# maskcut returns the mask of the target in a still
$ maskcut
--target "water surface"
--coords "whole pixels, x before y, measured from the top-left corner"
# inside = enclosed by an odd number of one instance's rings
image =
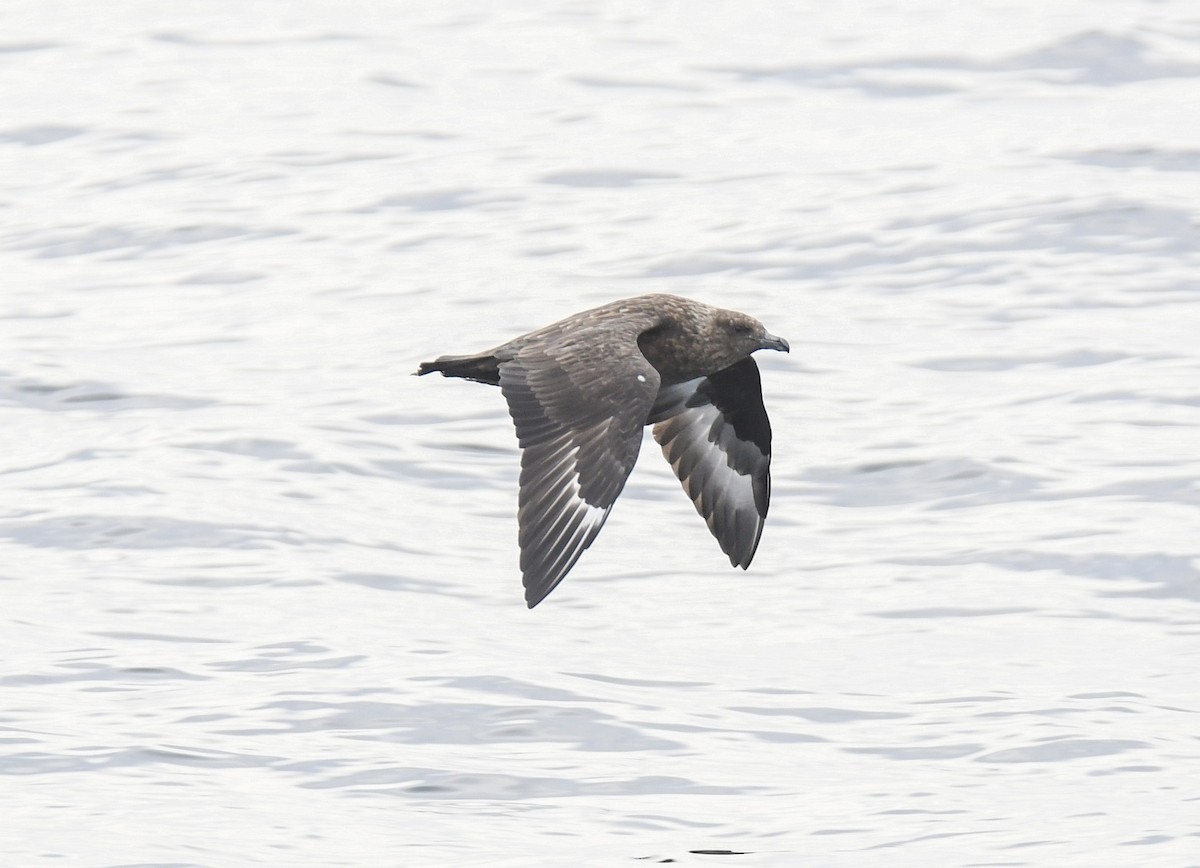
[[[829,4],[376,3],[234,4],[17,3],[0,35],[0,347],[0,585],[3,613],[0,863],[95,866],[698,865],[1199,865],[1200,540],[1199,127],[1187,119],[1200,98],[1200,20],[1189,3]],[[562,585],[534,612],[524,609],[516,565],[516,444],[500,393],[475,384],[408,376],[427,357],[479,350],[585,307],[644,292],[673,292],[753,313],[794,347],[760,359],[776,440],[772,513],[752,570],[732,571],[650,443],[603,533]]]

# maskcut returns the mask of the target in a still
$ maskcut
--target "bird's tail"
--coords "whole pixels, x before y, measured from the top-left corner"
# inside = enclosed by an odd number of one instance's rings
[[[439,372],[448,377],[458,377],[493,385],[499,385],[499,362],[490,351],[478,354],[442,356],[431,362],[421,363],[415,375],[424,375],[435,372]]]

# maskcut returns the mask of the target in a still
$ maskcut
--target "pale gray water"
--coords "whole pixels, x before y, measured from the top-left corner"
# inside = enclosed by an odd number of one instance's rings
[[[1200,241],[1200,16],[1191,2],[909,4],[295,3],[13,2],[0,15],[0,586],[3,608],[0,864],[106,866],[692,865],[1200,866]],[[515,561],[516,442],[497,390],[408,374],[423,358],[481,349],[592,304],[649,291],[673,292],[748,311],[791,340],[793,355],[760,358],[776,439],[773,511],[751,572],[731,571],[651,443],[598,542],[541,608],[525,610]]]

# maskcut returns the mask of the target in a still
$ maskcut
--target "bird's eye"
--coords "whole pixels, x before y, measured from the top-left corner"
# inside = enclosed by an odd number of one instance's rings
[[[743,323],[734,323],[732,327],[733,332],[737,334],[749,334],[751,331],[751,327]]]

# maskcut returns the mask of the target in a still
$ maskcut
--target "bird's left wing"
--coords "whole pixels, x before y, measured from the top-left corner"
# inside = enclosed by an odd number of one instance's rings
[[[523,346],[500,365],[500,386],[509,406],[522,451],[519,502],[519,538],[526,602],[531,609],[553,590],[597,536],[637,459],[644,427],[659,386],[659,375],[637,348],[636,335],[588,334],[585,328],[566,337],[551,335]]]
[[[759,371],[753,359],[748,357],[714,374],[662,388],[648,420],[654,424],[653,434],[690,498],[733,565],[748,568],[757,547],[768,510],[770,490],[771,427],[763,404]]]

